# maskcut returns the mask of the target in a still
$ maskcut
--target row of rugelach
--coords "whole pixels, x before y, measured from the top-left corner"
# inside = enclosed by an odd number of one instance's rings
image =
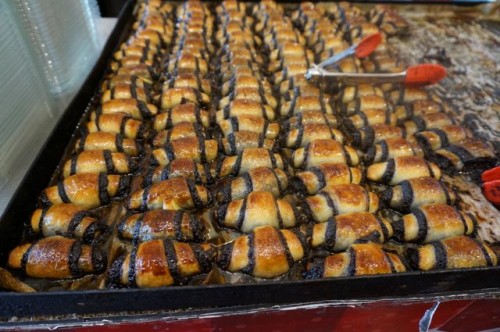
[[[106,270],[107,262],[106,254],[94,243],[107,234],[107,228],[96,210],[111,203],[113,199],[124,197],[130,190],[131,177],[129,174],[137,170],[140,163],[139,156],[144,149],[144,138],[148,125],[147,121],[158,112],[153,99],[153,83],[158,76],[157,65],[161,58],[162,49],[170,43],[173,31],[172,8],[169,4],[161,5],[152,3],[148,6],[142,6],[138,11],[133,34],[114,54],[109,74],[102,85],[99,107],[88,115],[88,121],[84,127],[84,133],[76,143],[72,154],[62,168],[60,181],[42,192],[40,202],[41,208],[34,211],[28,226],[28,233],[43,238],[33,243],[26,243],[14,249],[10,254],[8,262],[9,267],[23,269],[28,276],[42,278],[70,278],[92,273],[101,273]]]
[[[342,125],[350,135],[353,145],[365,152],[363,160],[366,168],[366,180],[370,183],[381,183],[387,186],[379,197],[386,207],[405,214],[392,223],[394,238],[401,242],[414,242],[426,245],[415,248],[411,246],[405,251],[405,258],[414,269],[428,270],[440,268],[456,268],[497,265],[497,258],[494,252],[479,240],[464,236],[475,233],[476,221],[471,215],[457,210],[453,205],[456,200],[455,194],[441,180],[441,170],[437,165],[422,158],[425,154],[431,160],[438,161],[428,153],[428,145],[422,137],[439,137],[446,142],[446,136],[467,133],[466,129],[456,125],[452,116],[447,111],[447,105],[432,94],[424,90],[405,88],[397,88],[387,85],[377,88],[361,85],[357,87],[345,89],[339,97],[337,106],[343,117]],[[392,59],[386,47],[382,47],[357,67],[369,71],[399,72],[403,70],[400,64]],[[333,255],[317,261],[313,268],[314,276],[338,276],[337,272],[331,268],[332,264],[336,266],[344,257]],[[355,29],[355,35],[350,30],[346,33],[353,42],[378,31],[377,27],[357,17],[358,25]],[[484,158],[494,160],[493,150],[485,142],[475,139],[471,145],[482,148],[470,148],[477,154],[472,159]],[[366,262],[366,257],[357,247],[350,250],[350,257],[361,255]],[[387,263],[387,255],[372,255]],[[440,162],[439,165],[450,171],[450,165]],[[387,269],[395,270],[391,264],[385,264]],[[353,93],[359,96],[355,99],[348,98]],[[455,167],[460,170],[463,165],[456,163]]]

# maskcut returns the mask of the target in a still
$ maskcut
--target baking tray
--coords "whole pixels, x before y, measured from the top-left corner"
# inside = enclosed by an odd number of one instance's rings
[[[179,286],[155,289],[115,289],[75,291],[59,291],[23,294],[6,292],[0,292],[0,321],[6,321],[12,317],[42,317],[47,320],[73,315],[92,315],[105,314],[109,316],[130,313],[165,311],[173,316],[188,312],[207,311],[218,311],[229,308],[260,307],[306,303],[357,300],[404,299],[442,296],[483,294],[500,295],[500,267],[426,272],[410,272],[401,274],[316,280],[280,281],[227,285]],[[31,212],[35,209],[38,195],[50,182],[55,170],[60,163],[75,132],[103,77],[112,54],[116,47],[127,38],[129,28],[132,22],[133,1],[129,0],[123,8],[116,25],[98,61],[79,92],[64,113],[26,175],[0,220],[0,266],[5,266],[7,254],[19,241],[22,235],[24,221],[30,218]]]

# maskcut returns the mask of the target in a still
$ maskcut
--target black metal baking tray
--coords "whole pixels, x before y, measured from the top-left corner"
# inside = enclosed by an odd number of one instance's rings
[[[267,307],[277,305],[350,300],[369,300],[393,298],[403,299],[407,298],[461,294],[487,293],[500,295],[500,267],[428,272],[411,272],[394,275],[370,276],[318,280],[282,281],[229,285],[184,286],[155,289],[116,289],[73,291],[60,291],[22,294],[6,292],[0,292],[0,322],[5,321],[12,317],[33,317],[42,316],[44,320],[74,314],[82,315],[103,314],[111,316],[126,312],[135,313],[157,311],[166,311],[178,316],[179,312],[214,311],[232,307]],[[5,266],[7,253],[20,241],[24,222],[35,208],[38,195],[50,182],[55,170],[66,152],[67,144],[72,138],[104,75],[108,62],[114,50],[127,36],[128,30],[132,22],[133,1],[129,0],[122,10],[116,26],[93,70],[61,118],[22,182],[0,220],[0,266]]]

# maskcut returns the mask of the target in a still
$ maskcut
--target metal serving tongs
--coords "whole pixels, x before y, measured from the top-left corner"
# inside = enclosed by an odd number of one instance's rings
[[[357,44],[352,46],[344,51],[329,58],[317,65],[315,64],[310,68],[306,74],[307,80],[316,80],[348,84],[348,85],[363,84],[402,83],[409,86],[419,86],[437,83],[446,76],[446,69],[440,65],[432,64],[421,64],[409,67],[404,72],[390,73],[355,73],[333,72],[327,70],[324,68],[336,63],[349,56],[355,56],[358,58],[363,58],[368,56],[375,50],[382,40],[380,32],[366,37]]]

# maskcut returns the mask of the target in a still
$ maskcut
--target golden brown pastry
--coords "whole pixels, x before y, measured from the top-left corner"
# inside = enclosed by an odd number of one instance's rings
[[[222,120],[218,124],[224,136],[228,137],[227,136],[231,133],[242,131],[252,132],[264,135],[265,138],[270,139],[275,139],[278,137],[280,130],[280,126],[278,123],[274,123],[270,122],[259,116],[245,115],[241,115],[243,116],[232,117]]]
[[[112,88],[103,92],[102,98],[101,100],[103,103],[114,99],[136,99],[148,103],[149,99],[147,94],[143,88],[137,86],[125,84],[117,84]]]
[[[383,250],[382,245],[371,243],[365,244],[354,244],[345,252],[336,254],[322,258],[316,259],[307,265],[306,279],[313,279],[335,277],[346,277],[366,275],[384,274],[406,272],[406,267],[402,262],[398,255]]]
[[[105,132],[117,134],[122,134],[125,138],[134,139],[141,138],[144,136],[145,126],[143,122],[135,119],[124,113],[116,113],[112,114],[103,114],[94,116],[87,124],[86,128],[89,133],[100,132]]]
[[[384,31],[387,36],[393,36],[399,34],[404,34],[408,30],[409,26],[408,22],[395,11],[386,5],[377,5],[368,12],[368,17],[370,21],[380,27],[381,30]]]
[[[288,119],[286,123],[288,128],[294,128],[305,125],[312,124],[328,125],[329,127],[333,128],[337,127],[338,122],[336,117],[332,114],[327,114],[320,111],[303,111]]]
[[[267,81],[262,81],[262,75],[260,71],[260,66],[256,63],[252,62],[247,58],[237,55],[226,63],[222,63],[220,68],[222,81],[223,82],[221,95],[225,97],[231,94],[234,89],[240,89],[245,88],[256,89],[260,91],[270,91],[270,86]]]
[[[289,101],[296,100],[300,96],[304,97],[311,96],[315,97],[316,99],[321,98],[326,101],[325,102],[329,100],[328,97],[324,96],[318,86],[310,82],[303,76],[299,76],[293,77],[285,81],[280,84],[280,93],[282,97],[282,100]],[[315,111],[323,111],[322,109]],[[300,110],[304,112],[304,109]]]
[[[253,132],[241,131],[230,133],[230,134],[220,140],[221,144],[220,144],[222,152],[227,155],[235,155],[241,152],[247,148],[264,148],[269,150],[274,151],[276,143],[274,139],[267,139],[261,134],[255,133]]]
[[[387,94],[387,98],[390,100],[393,105],[399,105],[412,102],[419,100],[433,100],[439,103],[443,103],[442,102],[439,97],[427,90],[420,88],[413,88],[402,86],[391,91]]]
[[[267,120],[271,121],[275,119],[275,115],[274,111],[270,106],[261,104],[261,103],[255,101],[243,99],[244,100],[234,100],[222,110],[216,111],[216,121],[219,122],[223,120],[223,119],[227,119],[233,116],[239,116],[246,115],[259,116]]]
[[[415,116],[421,116],[441,112],[446,112],[450,110],[447,104],[439,103],[433,100],[417,100],[410,102],[399,105],[394,108],[394,113],[398,120],[407,120],[412,118]]]
[[[479,240],[463,235],[459,236],[451,237],[422,246],[416,249],[412,248],[408,248],[406,252],[407,257],[410,264],[413,268],[424,271],[442,269],[452,269],[494,266],[498,265],[498,258],[494,251],[487,245]]]
[[[433,158],[438,165],[444,169],[451,170],[453,169],[459,171],[467,167],[485,169],[494,167],[498,159],[496,156],[495,151],[491,143],[478,138],[467,138],[457,143],[449,145],[443,148],[436,150],[433,154]]]
[[[291,55],[285,55],[280,59],[269,62],[267,67],[267,71],[272,72],[276,72],[280,71],[284,73],[288,74],[288,68],[291,66],[301,66],[310,67],[310,62],[302,56],[293,54]]]
[[[204,186],[196,185],[194,181],[183,178],[173,178],[156,183],[149,187],[135,192],[131,194],[128,204],[128,208],[134,210],[158,209],[171,210],[191,210],[206,207],[210,202],[210,193]]]
[[[283,70],[274,73],[271,77],[271,78],[274,82],[275,85],[280,85],[283,81],[296,76],[301,75],[305,75],[307,72],[308,68],[309,68],[307,64],[291,64],[286,66]]]
[[[405,130],[408,136],[410,136],[414,134],[422,131],[428,129],[440,128],[444,126],[454,125],[456,121],[452,117],[446,113],[442,112],[428,114],[420,116],[415,116],[410,120],[406,120],[401,123],[401,125]]]
[[[362,149],[365,150],[377,143],[383,140],[401,138],[406,138],[407,136],[406,132],[402,128],[383,124],[378,124],[376,125],[364,127],[352,132],[352,139],[353,145]]]
[[[411,179],[400,182],[399,185],[389,188],[381,194],[380,198],[384,201],[391,207],[402,212],[407,212],[411,209],[422,205],[431,204],[454,204],[456,197],[455,193],[446,184],[431,177],[423,177],[419,178]]]
[[[298,149],[293,152],[292,159],[292,166],[295,168],[310,168],[325,163],[343,163],[351,166],[355,166],[359,164],[359,157],[356,151],[351,147],[343,145],[332,139],[319,139],[321,140],[316,140],[310,143],[306,146]]]
[[[292,100],[284,103],[283,104],[280,109],[280,117],[289,117],[293,115],[297,115],[302,112],[311,111],[322,112],[328,114],[333,114],[333,111],[331,107],[324,98],[312,95],[306,96],[300,95],[302,96],[298,96]]]
[[[114,261],[109,272],[109,278],[112,284],[119,284],[130,287],[149,288],[167,286],[186,283],[190,277],[209,272],[212,266],[211,260],[213,255],[211,246],[207,244],[186,243],[173,241],[166,239],[163,240],[159,239],[140,243],[129,253],[121,257]]]
[[[131,85],[133,90],[136,87],[141,88],[148,92],[151,82],[147,82],[140,77],[135,75],[113,75],[105,80],[103,83],[102,88],[103,91],[111,89],[119,85]]]
[[[366,175],[367,179],[371,181],[384,183],[391,185],[396,185],[403,181],[423,177],[433,177],[437,179],[441,179],[441,170],[435,163],[427,162],[424,158],[413,156],[407,156],[403,157],[397,157],[384,162],[376,163],[371,165],[367,168]]]
[[[153,122],[153,128],[157,131],[170,128],[173,126],[182,122],[187,122],[196,123],[201,125],[205,128],[208,128],[210,125],[210,118],[208,112],[200,109],[197,105],[190,103],[182,104],[177,106],[172,109],[158,115],[154,117]]]
[[[176,57],[172,57],[169,62],[167,69],[169,73],[187,73],[206,74],[208,70],[208,66],[205,60],[199,57],[197,57],[193,54],[185,51],[183,51]]]
[[[358,129],[367,126],[382,124],[394,126],[396,123],[396,118],[392,112],[388,109],[366,109],[358,112],[354,112],[352,115],[347,118],[344,124],[347,128],[353,128]]]
[[[196,123],[186,122],[181,122],[176,124],[169,129],[159,131],[155,136],[152,143],[154,147],[162,147],[167,143],[176,140],[191,137],[199,138],[204,139],[206,138],[205,130],[202,126]]]
[[[414,135],[418,143],[422,146],[428,151],[433,151],[442,148],[451,144],[459,143],[467,138],[472,136],[471,132],[464,127],[456,125],[448,125],[437,128],[431,129],[417,133]]]
[[[60,235],[70,238],[76,238],[81,240],[85,243],[90,243],[98,239],[102,236],[106,229],[105,225],[101,224],[97,218],[87,211],[82,209],[78,206],[70,203],[63,203],[40,209],[35,210],[31,217],[30,228],[30,232],[45,237]]]
[[[261,89],[257,89],[252,87],[242,87],[240,88],[236,88],[228,95],[222,98],[219,102],[218,108],[222,109],[229,105],[231,101],[238,100],[249,100],[261,103],[267,105],[273,109],[277,108],[277,101],[270,92],[265,92]]]
[[[50,236],[52,237],[43,238],[34,243],[26,243],[15,248],[10,252],[7,263],[10,268],[21,269],[30,277],[39,278],[62,279],[76,278],[83,275],[96,273],[97,274],[104,272],[106,265],[106,258],[104,253],[96,247],[82,244],[78,240],[66,238],[61,236]]]
[[[92,150],[88,151],[83,151],[71,157],[63,166],[63,177],[67,177],[79,173],[96,173],[119,174],[125,174],[133,172],[137,166],[135,161],[130,158],[127,154],[118,152],[111,152],[108,150]]]
[[[304,45],[299,43],[285,42],[280,45],[277,49],[273,50],[269,56],[270,61],[275,61],[284,57],[284,56],[297,55],[313,63],[314,57],[311,51],[304,47]]]
[[[360,97],[369,96],[375,96],[384,97],[384,92],[378,87],[374,85],[370,84],[356,84],[358,85],[348,86],[341,90],[338,96],[338,101],[343,104],[347,104],[351,101],[359,99]]]
[[[156,72],[154,67],[146,65],[147,64],[138,64],[136,65],[132,65],[120,67],[116,72],[117,75],[133,75],[137,76],[141,78],[145,81],[148,82],[152,82],[156,80],[157,80],[158,76],[157,72]]]
[[[367,212],[376,213],[379,207],[379,200],[377,195],[368,191],[362,186],[355,184],[343,184],[329,187],[322,190],[316,195],[305,198],[304,210],[310,219],[316,222],[325,222],[331,217],[336,215],[354,212]]]
[[[451,206],[444,204],[434,204],[432,205],[424,205],[411,210],[410,214],[405,215],[399,220],[393,223],[394,233],[394,238],[401,242],[409,242],[428,243],[449,237],[461,235],[469,235],[474,234],[477,222],[470,214],[460,212]]]
[[[376,95],[363,95],[341,106],[342,111],[345,115],[350,116],[363,111],[368,110],[376,109],[387,110],[388,106],[384,98],[380,96]]]
[[[252,192],[256,191],[263,192],[269,192],[276,198],[283,196],[288,187],[288,181],[286,173],[277,168],[274,169],[266,167],[258,167],[252,169],[248,172],[224,185],[216,194],[216,198],[219,202],[224,203],[234,200],[242,199]]]
[[[155,239],[169,239],[184,242],[201,242],[207,240],[209,223],[203,217],[199,217],[180,210],[151,210],[143,213],[135,214],[129,216],[121,221],[118,225],[118,235],[125,239],[143,242]]]
[[[111,203],[111,198],[124,196],[128,190],[130,182],[130,177],[117,175],[108,175],[105,173],[83,173],[70,176],[59,182],[54,186],[45,189],[42,193],[40,199],[41,203],[45,206],[49,206],[64,203],[72,203],[83,209],[91,209]]]
[[[312,248],[322,248],[331,251],[343,251],[353,244],[359,242],[368,242],[383,243],[393,236],[393,228],[391,224],[387,219],[379,217],[371,213],[365,212],[353,212],[329,218],[326,222],[313,224],[310,235],[311,236],[310,243]]]
[[[129,55],[129,56],[124,57],[119,60],[113,61],[111,62],[110,67],[111,71],[116,72],[122,67],[130,67],[139,65],[143,64],[148,66],[149,67],[153,67],[155,66],[157,62],[156,57],[151,58],[149,59],[142,56],[133,55]]]
[[[398,59],[394,59],[393,55],[377,53],[379,54],[374,54],[370,57],[364,58],[362,62],[363,68],[365,72],[370,73],[397,73],[401,72],[405,70],[405,66],[402,61]]]
[[[364,157],[365,161],[368,165],[374,163],[383,162],[397,157],[410,156],[415,156],[422,157],[425,155],[419,145],[414,144],[403,138],[388,138],[380,141],[373,146],[368,148]]]
[[[188,103],[192,103],[199,106],[207,105],[210,101],[210,97],[203,93],[198,90],[189,87],[175,88],[169,88],[164,86],[161,97],[161,109],[166,110],[171,109],[178,105]]]
[[[250,74],[241,74],[238,70],[238,75],[232,75],[233,77],[229,80],[224,83],[222,87],[222,96],[227,96],[233,91],[237,89],[246,88],[251,88],[256,89],[260,91],[270,91],[270,85],[265,81],[259,80],[254,73]],[[237,58],[242,60],[247,67],[251,62],[249,63],[248,59]],[[237,61],[233,58],[232,65],[240,64],[243,65],[243,62]]]
[[[77,151],[108,150],[112,152],[122,152],[126,154],[131,156],[135,156],[139,155],[140,151],[140,147],[135,140],[129,139],[119,134],[108,133],[104,132],[95,132],[93,133],[85,134],[76,142],[75,147],[76,152]]]
[[[124,113],[131,116],[135,119],[140,120],[150,118],[158,113],[158,108],[152,104],[148,104],[138,100],[134,99],[114,99],[103,103],[101,109],[97,110],[98,115],[103,114],[107,114]]]
[[[252,169],[259,167],[277,168],[282,169],[285,167],[281,155],[276,154],[265,148],[246,148],[236,156],[225,157],[217,166],[216,174],[221,177],[243,175],[241,174],[247,173]]]
[[[290,186],[296,191],[305,195],[313,195],[319,192],[321,189],[331,187],[336,185],[353,183],[358,184],[363,180],[363,172],[358,168],[353,168],[341,163],[325,163],[310,168],[305,171],[297,172],[295,176],[290,181]]]
[[[206,79],[202,78],[198,75],[190,73],[184,73],[178,75],[174,78],[169,81],[170,88],[192,88],[200,91],[208,95],[212,94],[211,93],[211,88],[210,81]]]
[[[293,149],[296,149],[300,147],[304,147],[313,141],[318,140],[333,139],[341,144],[345,143],[344,142],[344,136],[342,132],[336,129],[331,129],[328,125],[322,124],[305,124],[305,125],[292,128],[289,129],[283,138],[285,147]]]
[[[179,159],[175,159],[166,166],[159,166],[153,169],[149,172],[146,175],[143,182],[143,186],[148,186],[154,183],[157,183],[164,180],[181,177],[195,181],[196,184],[205,184],[212,183],[214,179],[208,164],[199,164],[189,158],[181,158]]]
[[[306,248],[305,240],[300,232],[286,229],[278,230],[270,226],[265,226],[254,229],[250,234],[239,237],[235,240],[221,246],[218,254],[217,263],[222,270],[233,272],[242,272],[256,277],[265,278],[271,278],[279,276],[289,271],[293,264],[301,260],[306,254]]]
[[[167,143],[162,148],[154,149],[152,153],[152,160],[155,165],[166,166],[175,159],[185,158],[192,159],[198,163],[205,163],[213,161],[216,159],[218,150],[218,144],[216,140],[204,140],[198,137],[188,137],[186,138],[180,139]]]
[[[138,56],[145,59],[146,60],[153,60],[155,53],[154,49],[148,47],[144,47],[128,45],[125,47],[121,48],[116,52],[114,53],[113,58],[116,60],[121,60],[127,57],[132,56]]]
[[[299,223],[297,210],[287,201],[275,198],[271,192],[261,192],[255,191],[250,193],[245,198],[232,201],[226,204],[219,205],[215,212],[215,218],[220,226],[235,229],[244,233],[248,233],[260,226],[270,226],[281,229],[294,227]]]

